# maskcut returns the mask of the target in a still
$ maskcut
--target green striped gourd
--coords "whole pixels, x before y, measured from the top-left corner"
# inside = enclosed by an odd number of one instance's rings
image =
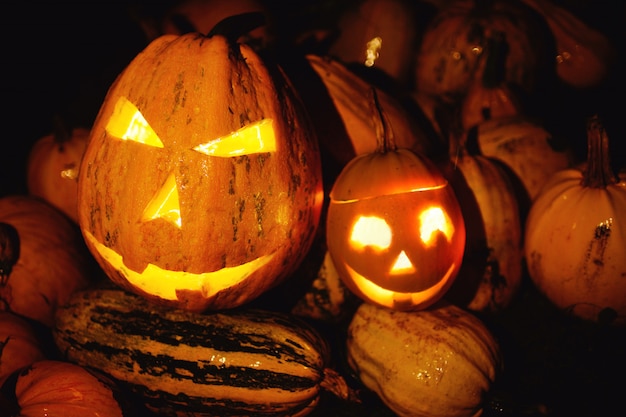
[[[329,352],[324,338],[312,327],[288,314],[250,308],[203,314],[160,306],[141,297],[120,289],[96,288],[76,293],[67,305],[59,309],[53,338],[65,358],[71,362],[94,368],[116,379],[126,388],[140,397],[147,408],[168,416],[305,416],[317,406],[323,388],[348,398],[348,389],[342,377],[327,366]]]

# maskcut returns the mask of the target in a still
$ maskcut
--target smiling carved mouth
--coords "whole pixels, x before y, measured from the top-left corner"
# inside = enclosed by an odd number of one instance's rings
[[[129,283],[147,293],[169,300],[177,300],[177,290],[199,291],[204,298],[208,298],[225,289],[233,286],[243,281],[270,261],[274,255],[267,255],[241,265],[233,267],[225,267],[216,271],[196,274],[184,271],[173,271],[164,269],[149,263],[142,272],[136,272],[125,266],[122,256],[113,250],[98,242],[92,234],[85,232],[84,234],[87,240],[102,258],[124,276]]]

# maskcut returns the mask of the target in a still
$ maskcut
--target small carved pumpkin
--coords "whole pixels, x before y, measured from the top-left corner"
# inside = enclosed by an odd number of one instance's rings
[[[583,169],[567,169],[559,171],[548,181],[531,207],[526,223],[525,236],[525,253],[529,274],[536,287],[558,308],[572,315],[586,320],[619,326],[626,326],[626,177],[620,177],[613,172],[610,164],[608,136],[597,117],[593,117],[588,124],[588,161]]]
[[[452,188],[434,163],[423,156],[404,148],[396,148],[379,104],[376,104],[381,114],[378,133],[379,149],[375,152],[358,156],[345,166],[332,187],[327,215],[327,246],[335,266],[346,286],[365,301],[399,310],[410,310],[424,308],[438,300],[448,290],[460,268],[465,244],[465,226],[459,205]]]
[[[110,88],[95,122],[79,175],[79,223],[89,248],[112,281],[131,291],[162,303],[195,311],[235,307],[250,301],[288,276],[298,265],[310,247],[317,230],[323,199],[320,156],[315,135],[299,99],[279,67],[265,61],[249,46],[235,43],[240,33],[219,32],[226,26],[218,25],[210,34],[165,35],[155,40],[130,63]],[[227,21],[243,27],[248,23],[248,14]]]

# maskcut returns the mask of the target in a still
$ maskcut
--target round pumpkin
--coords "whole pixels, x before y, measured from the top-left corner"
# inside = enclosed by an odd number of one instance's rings
[[[587,162],[583,169],[575,168],[561,170],[551,177],[531,207],[526,223],[525,234],[525,255],[530,277],[538,289],[560,310],[588,321],[622,326],[626,325],[626,258],[624,254],[626,241],[626,176],[620,177],[614,173],[610,164],[608,136],[597,117],[593,117],[589,122],[588,133],[589,149]]]
[[[120,390],[110,378],[72,363],[55,360],[42,359],[34,362],[16,373],[6,381],[4,385],[0,386],[7,416],[26,417],[58,416],[71,417],[123,417],[125,408],[116,396]]]
[[[461,265],[465,242],[465,226],[460,207],[453,190],[436,165],[427,158],[410,150],[395,147],[392,134],[385,121],[384,110],[375,99],[381,115],[378,132],[379,148],[374,152],[358,156],[344,167],[332,187],[326,222],[326,239],[328,251],[341,278],[349,289],[365,301],[390,308],[404,310],[425,308],[443,296],[455,278]]]
[[[210,34],[165,35],[155,40],[133,59],[110,88],[94,124],[79,174],[79,224],[89,248],[110,279],[128,290],[160,303],[195,311],[236,307],[252,300],[287,277],[299,264],[311,245],[318,227],[323,197],[320,156],[315,133],[296,93],[278,66],[262,59],[251,47],[235,42],[251,16],[246,14],[229,21],[237,30],[219,24]]]
[[[78,223],[77,206],[77,185],[78,171],[89,136],[89,129],[78,127],[68,132],[56,132],[39,138],[30,149],[27,162],[27,188],[29,193],[42,198],[69,216],[74,222]]]
[[[32,323],[14,313],[7,311],[0,311],[0,386],[14,372],[39,360],[46,359],[36,330]]]
[[[65,302],[74,291],[85,288],[92,283],[93,260],[86,248],[78,227],[66,216],[50,204],[34,196],[22,195],[10,195],[0,198],[0,242],[2,242],[0,268],[2,272],[2,281],[0,287],[0,310],[11,311],[49,326],[54,325],[54,315],[57,307]]]

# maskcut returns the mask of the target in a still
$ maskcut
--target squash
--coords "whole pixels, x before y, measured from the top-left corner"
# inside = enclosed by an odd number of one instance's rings
[[[485,51],[478,60],[478,69],[461,102],[460,109],[460,123],[463,130],[468,131],[481,123],[489,120],[509,117],[524,114],[525,110],[518,95],[506,80],[506,71],[507,45],[502,34],[496,34],[486,42]]]
[[[476,126],[479,150],[482,155],[501,161],[513,172],[516,181],[520,182],[522,188],[518,197],[522,202],[534,200],[547,180],[556,172],[574,166],[575,160],[571,144],[566,142],[562,137],[554,134],[538,121],[522,113],[515,115],[486,120]]]
[[[346,65],[331,57],[312,54],[306,54],[306,65],[311,68],[299,68],[298,71],[292,70],[289,74],[303,98],[318,130],[318,136],[321,148],[331,156],[331,160],[341,168],[356,156],[376,151],[378,145],[376,134],[376,119],[371,110],[370,101],[370,91],[374,88],[394,130],[397,146],[435,157],[443,146],[438,137],[431,134],[428,126],[411,112],[400,99],[380,88],[376,87],[364,78],[349,69]]]
[[[60,211],[45,201],[33,196],[15,194],[0,198],[0,242],[8,242],[8,245],[2,245],[3,260],[10,260],[6,263],[0,262],[0,268],[3,272],[0,288],[0,310],[10,311],[49,326],[54,323],[54,315],[57,307],[66,301],[72,292],[85,288],[93,282],[92,276],[93,260],[86,248],[80,232],[74,223]],[[13,256],[8,256],[9,248]]]
[[[319,403],[321,390],[326,390],[343,398],[352,399],[354,394],[339,374],[328,366],[330,354],[326,340],[311,326],[289,314],[259,309],[234,309],[222,312],[208,312],[201,314],[179,309],[171,309],[148,301],[144,298],[118,288],[95,288],[78,293],[58,312],[54,340],[66,359],[72,362],[93,367],[119,381],[125,389],[139,396],[148,409],[173,416],[211,416],[236,415],[275,416],[280,415],[303,416],[312,412]]]
[[[522,0],[528,5],[537,11],[546,21],[556,40],[556,74],[564,83],[577,89],[587,89],[600,86],[608,77],[617,57],[617,50],[611,39],[599,30],[592,27],[556,2],[543,0]]]
[[[372,114],[378,113],[375,126],[378,146],[376,151],[358,156],[345,166],[333,184],[326,219],[326,244],[334,265],[343,281],[350,290],[365,301],[390,308],[404,310],[425,308],[438,300],[449,288],[459,271],[465,244],[465,225],[456,195],[436,164],[423,155],[395,145],[393,127],[386,118],[383,106],[377,99],[376,90],[372,89]]]
[[[454,0],[446,3],[439,8],[438,12],[429,22],[422,35],[421,42],[417,50],[414,77],[416,90],[449,102],[457,103],[465,95],[478,67],[478,60],[485,50],[488,41],[495,36],[501,36],[506,43],[508,52],[505,63],[505,80],[527,95],[532,96],[553,82],[555,70],[554,53],[555,48],[553,36],[543,18],[534,9],[518,0]]]
[[[26,177],[28,193],[44,199],[67,215],[74,222],[78,223],[77,205],[78,171],[89,137],[89,129],[82,127],[77,127],[68,132],[63,128],[40,138],[32,145],[28,156]]]
[[[445,297],[450,301],[475,312],[488,313],[498,313],[507,308],[518,293],[522,283],[523,269],[522,263],[523,255],[523,223],[515,187],[509,173],[502,164],[478,153],[475,136],[470,133],[457,138],[452,138],[450,166],[445,172],[458,198],[466,225],[466,240],[464,256],[458,275]]]
[[[347,336],[347,358],[349,366],[365,387],[377,394],[384,403],[400,417],[469,417],[481,415],[498,376],[504,369],[503,356],[498,341],[486,325],[474,315],[454,305],[443,301],[424,310],[407,312],[388,309],[368,303],[361,304],[349,324]]]
[[[45,355],[37,333],[35,327],[26,319],[8,311],[0,311],[0,385],[14,372],[39,360],[45,359]]]
[[[536,287],[552,304],[565,313],[590,322],[618,326],[626,326],[626,258],[623,253],[626,246],[626,228],[622,220],[626,215],[626,176],[618,176],[611,167],[608,135],[598,117],[594,116],[588,121],[588,154],[585,166],[559,171],[548,181],[531,207],[525,227],[525,255],[529,274]]]
[[[155,40],[133,59],[109,89],[92,129],[79,174],[79,224],[89,249],[109,278],[120,286],[157,302],[194,311],[233,308],[251,301],[289,276],[298,266],[309,249],[318,229],[323,197],[320,154],[315,131],[295,90],[275,63],[263,60],[251,47],[235,42],[239,35],[259,25],[258,14],[240,14],[223,21],[209,34],[165,35]]]
[[[121,417],[125,415],[124,403],[118,400],[119,390],[115,382],[100,374],[78,365],[58,360],[43,359],[34,362],[17,372],[3,384],[0,390],[4,401],[3,416],[12,417],[33,417],[50,416],[79,417]]]

